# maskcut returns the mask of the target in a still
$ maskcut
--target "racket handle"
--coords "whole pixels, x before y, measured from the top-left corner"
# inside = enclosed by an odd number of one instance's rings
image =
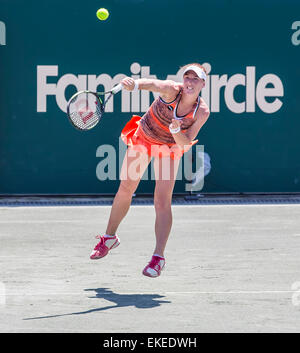
[[[111,90],[112,94],[115,94],[119,92],[123,87],[122,83],[121,83],[116,86]]]

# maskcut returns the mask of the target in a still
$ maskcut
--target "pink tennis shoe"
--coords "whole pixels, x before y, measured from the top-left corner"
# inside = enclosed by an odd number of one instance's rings
[[[109,251],[115,248],[120,245],[120,241],[117,235],[116,235],[112,237],[98,236],[95,238],[100,239],[100,241],[95,247],[90,256],[90,259],[94,260],[99,259],[107,255]]]
[[[95,238],[100,239],[100,241],[95,247],[90,256],[90,259],[94,260],[102,258],[106,256],[110,250],[115,248],[120,245],[120,240],[117,235],[109,237],[99,235]],[[146,276],[154,278],[159,277],[165,265],[165,259],[159,256],[153,255],[151,260],[148,264],[144,269],[142,273]]]
[[[157,256],[153,255],[151,260],[147,266],[144,269],[142,273],[143,273],[143,275],[154,278],[160,276],[161,272],[163,269],[165,265],[165,259],[159,256]]]

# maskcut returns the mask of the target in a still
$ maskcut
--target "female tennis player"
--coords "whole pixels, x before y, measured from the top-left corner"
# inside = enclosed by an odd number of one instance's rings
[[[97,236],[100,240],[90,255],[90,259],[98,259],[106,256],[109,251],[115,248],[120,244],[120,240],[116,233],[119,225],[129,210],[133,194],[137,188],[142,177],[152,158],[154,158],[155,181],[154,202],[156,216],[155,225],[156,246],[151,260],[142,272],[145,276],[158,277],[165,265],[164,252],[171,229],[172,223],[172,214],[171,207],[172,195],[181,156],[197,142],[196,136],[209,117],[209,109],[203,99],[199,96],[201,89],[205,86],[206,74],[204,67],[197,63],[185,65],[183,73],[183,84],[168,80],[148,79],[144,78],[136,80],[126,76],[122,81],[123,88],[130,91],[137,89],[159,92],[159,97],[152,104],[143,117],[135,116],[126,124],[121,133],[121,137],[128,147],[123,163],[120,176],[121,182],[117,193],[114,199],[105,235]]]

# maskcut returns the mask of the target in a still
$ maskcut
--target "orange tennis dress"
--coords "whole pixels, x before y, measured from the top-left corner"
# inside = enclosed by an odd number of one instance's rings
[[[140,152],[145,153],[152,157],[156,157],[160,158],[165,157],[169,157],[173,159],[180,159],[184,152],[188,151],[199,140],[194,140],[188,145],[182,148],[176,144],[174,139],[169,130],[169,126],[173,119],[182,120],[181,130],[184,134],[190,126],[195,122],[195,115],[200,103],[200,96],[195,104],[195,109],[186,115],[181,117],[177,116],[177,107],[181,98],[182,92],[180,91],[175,100],[169,103],[164,101],[161,97],[157,97],[148,110],[142,117],[134,115],[128,123],[126,124],[121,133],[121,137],[125,144]]]

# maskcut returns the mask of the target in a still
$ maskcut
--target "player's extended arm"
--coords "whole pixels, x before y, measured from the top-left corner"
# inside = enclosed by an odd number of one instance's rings
[[[130,77],[125,77],[121,82],[124,88],[130,91],[134,90],[136,86],[141,90],[148,90],[154,92],[159,92],[161,97],[166,101],[170,101],[174,100],[182,87],[182,84],[176,82],[171,80],[165,80],[151,79],[143,78],[134,80]]]

